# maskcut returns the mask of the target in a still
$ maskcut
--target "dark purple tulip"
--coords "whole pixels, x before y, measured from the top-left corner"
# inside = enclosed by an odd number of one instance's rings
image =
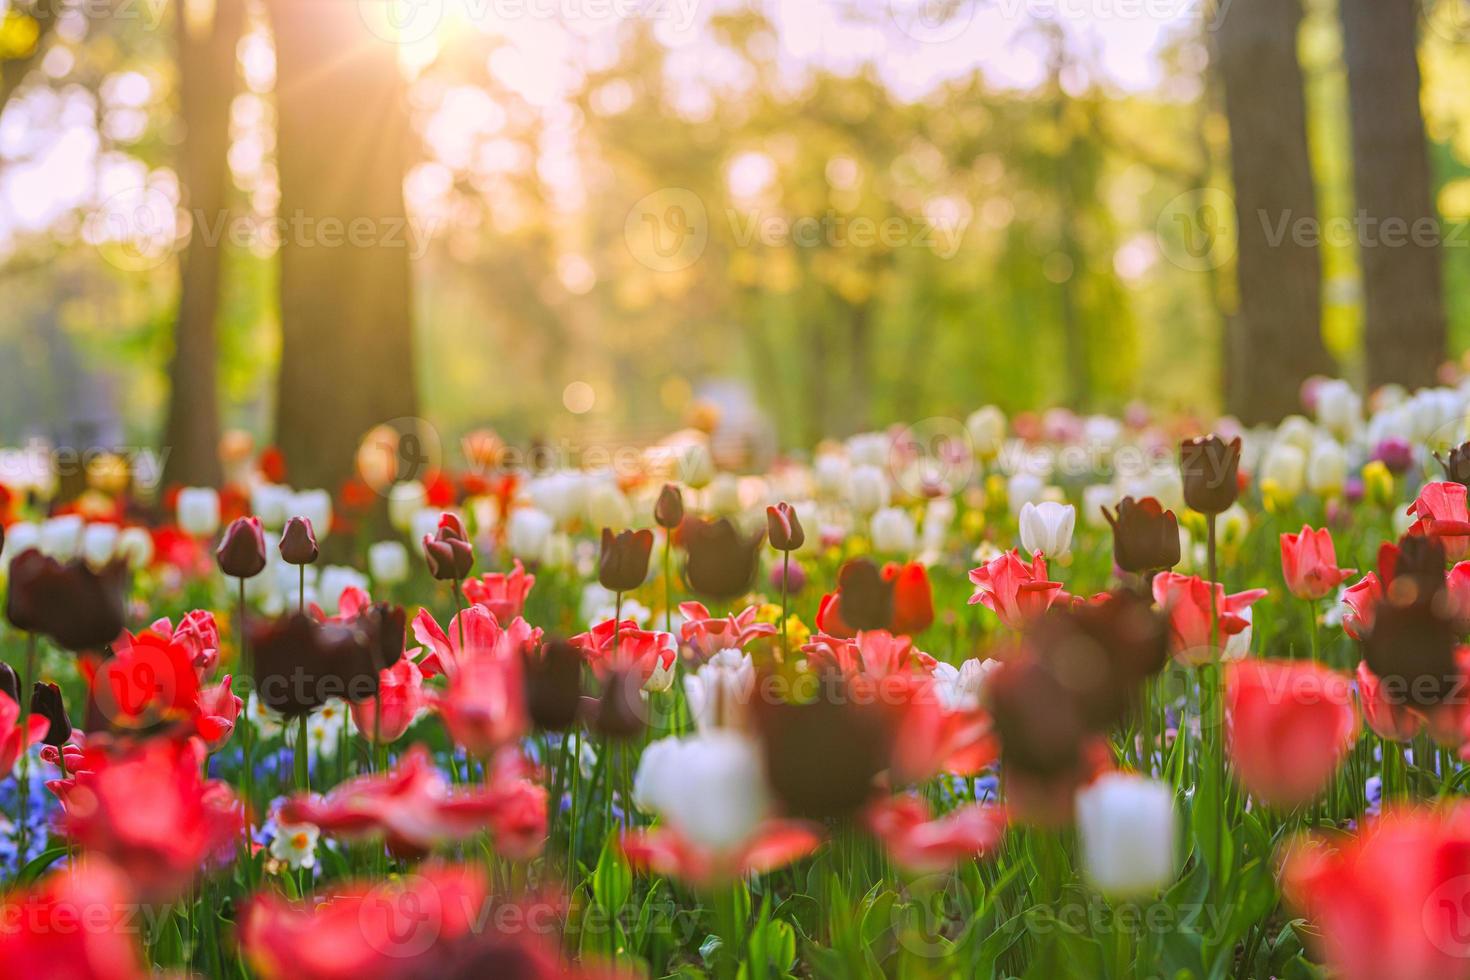
[[[253,517],[236,518],[226,530],[216,553],[218,565],[227,576],[240,579],[251,578],[263,571],[267,563],[266,543],[260,519]]]
[[[288,520],[279,543],[279,548],[282,559],[289,564],[300,566],[314,564],[319,556],[319,549],[311,522],[307,518],[296,516]]]

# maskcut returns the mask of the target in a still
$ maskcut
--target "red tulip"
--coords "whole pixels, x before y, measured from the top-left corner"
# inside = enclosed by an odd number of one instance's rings
[[[919,784],[941,773],[969,777],[977,775],[998,758],[998,745],[989,714],[978,708],[952,707],[943,702],[932,676],[907,675],[899,685],[892,679],[884,686],[885,703],[893,703],[897,710],[890,761],[890,781],[896,785]]]
[[[61,829],[87,852],[105,857],[126,874],[145,901],[168,902],[180,896],[207,862],[228,854],[241,829],[241,806],[228,785],[201,777],[205,748],[200,740],[155,739],[143,743],[125,754],[106,758],[104,765],[75,773],[72,785],[64,790]]]
[[[888,797],[872,805],[865,814],[868,828],[884,846],[894,863],[912,872],[924,874],[947,871],[960,863],[988,855],[999,845],[1006,826],[1005,812],[999,805],[973,804],[960,807],[937,819],[931,819],[928,805],[915,796]]]
[[[423,675],[418,664],[406,658],[380,672],[378,697],[351,702],[350,711],[355,726],[371,743],[388,744],[396,741],[403,736],[419,712],[429,704],[423,685]]]
[[[511,573],[488,573],[463,582],[463,591],[469,602],[488,608],[499,623],[505,624],[522,614],[525,602],[536,581],[536,576],[527,573],[518,558]]]
[[[969,578],[977,589],[970,599],[970,604],[982,604],[996,613],[1003,624],[1014,629],[1020,629],[1031,619],[1045,612],[1063,594],[1062,583],[1047,581],[1047,569],[1044,557],[1036,555],[1029,566],[1020,559],[1018,549],[1012,549],[983,566],[970,571]]]
[[[883,578],[892,584],[893,596],[893,610],[889,631],[898,634],[914,635],[922,632],[930,626],[934,619],[932,591],[925,567],[917,561],[902,564],[890,562],[883,567]]]
[[[1470,812],[1462,803],[1440,814],[1425,809],[1390,812],[1367,823],[1356,836],[1301,841],[1288,849],[1282,868],[1282,889],[1288,903],[1313,923],[1332,974],[1345,980],[1439,980],[1466,976],[1470,955],[1470,934],[1466,934],[1465,912],[1470,894]]]
[[[1284,578],[1292,595],[1303,600],[1319,600],[1334,592],[1340,583],[1355,573],[1355,569],[1338,568],[1334,544],[1328,529],[1314,530],[1305,524],[1298,534],[1281,534],[1281,553]]]
[[[289,823],[311,823],[344,839],[385,838],[391,851],[404,857],[424,855],[439,844],[469,838],[489,827],[495,834],[495,845],[502,855],[522,860],[541,848],[546,826],[546,790],[520,776],[519,771],[505,760],[497,760],[489,786],[453,790],[443,773],[432,765],[427,748],[416,744],[404,754],[393,771],[356,777],[338,785],[325,796],[297,795],[282,805],[280,820]]]
[[[758,827],[754,835],[733,851],[724,853],[693,843],[669,826],[661,826],[652,830],[625,832],[620,839],[621,852],[634,869],[675,878],[695,888],[708,888],[744,876],[776,870],[815,851],[822,841],[820,827],[805,822],[786,820],[767,820]]]
[[[1418,518],[1409,529],[1409,534],[1432,536],[1441,542],[1449,561],[1458,561],[1470,553],[1470,512],[1467,508],[1467,489],[1463,484],[1447,482],[1432,482],[1424,485],[1414,503],[1409,506],[1407,513]]]
[[[34,887],[3,896],[4,925],[0,927],[0,960],[6,976],[17,978],[64,978],[68,980],[146,980],[153,975],[142,956],[138,942],[137,902],[124,875],[104,861],[94,859],[67,870],[54,872]]]
[[[1229,664],[1225,677],[1226,720],[1229,751],[1239,781],[1252,795],[1269,804],[1290,807],[1310,801],[1325,789],[1350,749],[1358,731],[1348,677],[1320,665],[1302,661],[1241,660]]]
[[[1175,658],[1186,664],[1206,663],[1213,659],[1211,652],[1211,585],[1198,576],[1187,576],[1165,571],[1154,578],[1153,593],[1155,600],[1169,617],[1171,648]],[[1227,639],[1250,627],[1249,607],[1268,593],[1263,589],[1254,589],[1226,596],[1223,584],[1213,583],[1217,636],[1222,648],[1227,648]]]

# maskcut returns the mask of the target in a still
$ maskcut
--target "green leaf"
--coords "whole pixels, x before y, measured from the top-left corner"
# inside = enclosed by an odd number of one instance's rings
[[[617,917],[632,891],[632,875],[617,843],[617,835],[615,831],[607,837],[592,878],[592,893],[598,904],[612,916]]]

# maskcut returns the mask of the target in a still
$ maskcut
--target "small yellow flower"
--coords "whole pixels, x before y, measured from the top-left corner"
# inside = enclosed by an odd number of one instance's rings
[[[1364,488],[1364,500],[1371,506],[1387,509],[1393,507],[1396,502],[1396,495],[1394,477],[1382,460],[1375,460],[1366,464],[1361,471]]]

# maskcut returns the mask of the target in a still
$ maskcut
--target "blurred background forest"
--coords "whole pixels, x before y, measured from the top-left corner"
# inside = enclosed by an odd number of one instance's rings
[[[1470,6],[1448,0],[583,0],[0,0],[0,350],[0,439],[171,446],[171,475],[188,483],[210,479],[218,431],[238,427],[282,446],[301,486],[338,478],[344,452],[372,423],[422,415],[447,442],[485,425],[511,439],[650,440],[684,423],[696,398],[710,397],[790,449],[895,422],[964,414],[980,404],[1121,412],[1135,398],[1166,410],[1233,411],[1254,423],[1291,409],[1297,379],[1322,370],[1365,382],[1429,383],[1440,362],[1470,345]],[[1380,248],[1360,230],[1331,234],[1362,211],[1439,222],[1433,247]],[[1270,240],[1272,226],[1316,217],[1322,243]],[[365,217],[363,241],[337,242],[321,219]]]

